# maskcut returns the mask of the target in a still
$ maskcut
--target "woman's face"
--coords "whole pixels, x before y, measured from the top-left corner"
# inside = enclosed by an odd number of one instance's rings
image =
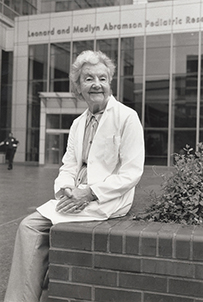
[[[89,108],[92,113],[95,113],[105,108],[111,91],[110,84],[109,75],[107,67],[102,63],[99,63],[95,65],[89,64],[91,63],[88,63],[84,64],[81,71],[80,80],[80,86],[78,90],[78,92],[82,94],[83,99],[85,100],[88,105]]]

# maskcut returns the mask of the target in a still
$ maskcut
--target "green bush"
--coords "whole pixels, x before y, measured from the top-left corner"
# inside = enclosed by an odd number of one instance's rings
[[[162,184],[162,190],[160,195],[155,197],[148,209],[145,210],[143,214],[139,214],[134,218],[137,220],[147,220],[163,222],[171,222],[187,224],[203,224],[203,143],[198,143],[198,151],[194,152],[192,148],[188,145],[184,148],[183,154],[174,154],[174,169],[170,176],[165,178]]]

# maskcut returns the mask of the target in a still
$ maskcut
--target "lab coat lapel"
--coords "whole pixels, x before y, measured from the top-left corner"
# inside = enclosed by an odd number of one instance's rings
[[[97,134],[104,123],[108,115],[109,110],[112,108],[113,104],[114,97],[112,95],[109,100],[106,108],[102,116],[99,124],[98,127],[96,134],[95,133],[95,137],[96,135]]]
[[[81,120],[79,124],[77,136],[78,148],[77,152],[78,162],[80,166],[82,163],[82,155],[83,145],[83,141],[85,129],[86,120],[87,116],[87,109],[81,116]]]

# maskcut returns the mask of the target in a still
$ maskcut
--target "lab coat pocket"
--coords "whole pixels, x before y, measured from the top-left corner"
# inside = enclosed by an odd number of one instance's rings
[[[104,154],[104,160],[107,165],[114,166],[118,163],[119,157],[120,140],[120,136],[118,136],[112,135],[114,136],[110,136],[106,137],[105,147]]]

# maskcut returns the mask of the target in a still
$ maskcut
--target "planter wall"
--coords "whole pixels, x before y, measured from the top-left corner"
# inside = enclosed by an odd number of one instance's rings
[[[93,302],[203,302],[203,228],[195,226],[184,226],[176,224],[147,223],[137,222],[127,217],[100,222],[76,223],[63,223],[53,226],[51,230],[50,247],[49,302]]]

